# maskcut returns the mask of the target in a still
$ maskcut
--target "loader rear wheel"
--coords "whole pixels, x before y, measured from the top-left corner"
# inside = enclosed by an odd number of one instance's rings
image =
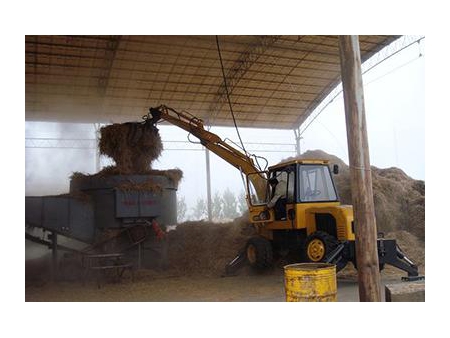
[[[309,236],[306,240],[305,246],[306,260],[309,262],[324,262],[328,254],[334,250],[339,244],[338,240],[333,236],[325,232],[321,231],[316,231]],[[347,259],[341,256],[342,257],[338,257],[337,261],[331,262],[331,263],[336,265],[336,270],[339,271],[343,269],[347,264]]]
[[[259,269],[264,269],[268,268],[272,265],[273,259],[273,254],[272,247],[270,241],[262,237],[253,237],[248,240],[246,247],[246,256],[248,261],[252,267]]]

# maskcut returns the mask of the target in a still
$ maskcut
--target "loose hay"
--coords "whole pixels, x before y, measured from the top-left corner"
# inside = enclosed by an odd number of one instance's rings
[[[239,219],[234,222],[224,223],[213,223],[204,221],[194,222],[186,222],[177,226],[176,229],[168,233],[169,257],[169,268],[179,274],[187,275],[196,274],[215,276],[221,275],[224,271],[226,264],[231,261],[246,242],[249,237],[244,232],[245,227]]]
[[[176,168],[177,169],[159,170],[152,170],[148,172],[152,175],[159,175],[167,177],[169,180],[177,186],[183,177],[183,173],[180,169]]]
[[[125,192],[126,191],[143,191],[155,193],[160,194],[162,194],[163,190],[163,187],[159,184],[153,182],[153,180],[149,179],[141,183],[137,183],[129,181],[124,182],[118,185],[117,188],[118,189]]]
[[[177,168],[176,169],[160,170],[151,170],[151,169],[133,173],[135,175],[142,175],[163,176],[167,177],[177,188],[183,176],[183,172]],[[89,177],[104,178],[113,175],[125,175],[118,167],[114,166],[107,166],[97,173],[92,175],[88,174],[84,174],[79,172],[75,172],[71,175],[70,179],[74,182],[79,182]],[[158,192],[162,191],[162,187],[150,179],[142,183],[124,182],[118,187],[124,190],[138,190]]]

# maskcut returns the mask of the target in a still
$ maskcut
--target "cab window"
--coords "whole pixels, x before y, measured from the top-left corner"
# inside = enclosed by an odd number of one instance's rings
[[[299,198],[300,202],[313,202],[336,201],[337,197],[336,192],[331,177],[330,171],[327,165],[308,165],[304,164],[299,166],[299,178],[298,182]]]
[[[275,171],[271,173],[271,177],[276,177],[279,182],[283,181],[284,182],[286,187],[286,192],[285,190],[284,195],[286,198],[286,202],[289,203],[294,203],[295,199],[295,170],[293,166],[291,166],[283,168],[283,170]],[[271,197],[273,197],[274,193],[274,191],[271,192]]]
[[[260,205],[267,204],[268,200],[270,200],[270,187],[267,182],[267,172],[255,172],[257,173],[252,173],[247,176],[247,192],[249,199],[250,204],[255,206]],[[257,190],[255,187],[253,182],[265,182],[265,190],[262,195],[258,195]]]
[[[288,182],[287,187],[287,203],[294,203],[295,199],[294,197],[295,195],[295,171],[292,171],[288,173],[288,177],[287,182]]]

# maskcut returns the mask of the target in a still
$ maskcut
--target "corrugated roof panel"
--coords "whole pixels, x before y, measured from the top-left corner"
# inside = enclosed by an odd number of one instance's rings
[[[232,121],[227,101],[215,36],[25,36],[26,120],[40,120],[90,122],[119,122],[137,119],[148,110],[148,106],[165,104],[179,110],[186,110],[210,123],[220,125],[231,125]],[[295,128],[330,91],[340,76],[340,69],[337,36],[291,36],[220,36],[219,39],[228,88],[241,127]],[[396,36],[360,36],[361,54],[364,60],[397,38]]]

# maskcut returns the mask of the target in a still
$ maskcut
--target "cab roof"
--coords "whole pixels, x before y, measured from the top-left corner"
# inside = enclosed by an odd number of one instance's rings
[[[292,159],[294,160],[289,160],[283,161],[279,163],[269,167],[269,170],[272,170],[294,164],[312,164],[327,165],[329,164],[329,160],[321,159]]]

